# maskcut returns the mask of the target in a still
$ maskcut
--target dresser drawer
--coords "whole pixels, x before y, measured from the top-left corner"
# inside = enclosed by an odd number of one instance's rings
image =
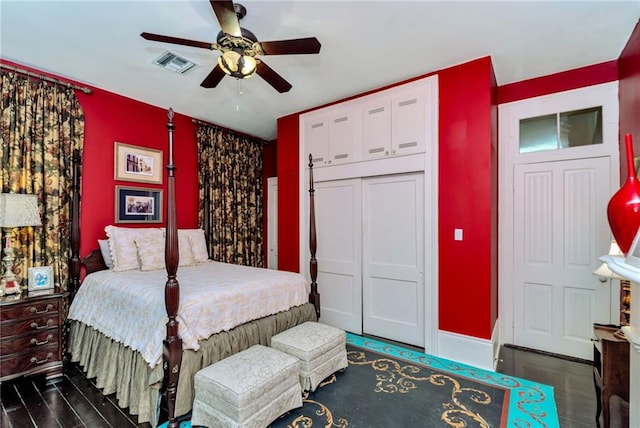
[[[68,293],[55,288],[46,293],[31,295],[27,292],[16,295],[10,295],[0,296],[0,382],[26,375],[44,375],[47,380],[61,376],[63,372],[63,357],[66,340],[64,325],[68,308],[67,301]]]
[[[17,337],[13,337],[8,340],[4,340],[4,336],[0,343],[0,356],[7,356],[10,354],[32,349],[41,348],[49,345],[58,344],[59,338],[59,329],[56,328],[52,329],[44,330],[22,335]]]
[[[59,312],[59,299],[49,299],[47,300],[32,302],[27,302],[4,307],[0,311],[0,322],[3,322],[11,320],[21,319],[33,316],[54,314]]]
[[[59,314],[55,313],[49,314],[51,315],[18,320],[11,322],[6,322],[0,323],[0,335],[5,339],[11,336],[29,332],[35,332],[56,327],[59,325]]]
[[[0,377],[4,378],[17,373],[23,373],[36,371],[41,368],[45,369],[53,364],[57,365],[61,365],[61,360],[59,357],[59,348],[57,344],[51,344],[51,345],[32,350],[11,355],[0,359]]]

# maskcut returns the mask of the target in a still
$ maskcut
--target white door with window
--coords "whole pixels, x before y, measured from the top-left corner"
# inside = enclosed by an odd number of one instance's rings
[[[592,272],[602,251],[603,245],[600,231],[607,230],[605,210],[610,194],[610,163],[608,157],[520,165],[515,165],[514,180],[514,243],[515,247],[514,284],[514,342],[518,345],[585,359],[592,358],[592,322],[608,323],[610,316],[609,291]]]
[[[608,252],[611,236],[606,215],[607,204],[611,196],[619,187],[617,82],[614,82],[505,104],[499,106],[499,264],[499,312],[502,342],[584,359],[592,359],[592,326],[594,322],[609,323],[618,316],[613,310],[617,290],[608,282],[602,283],[592,272],[602,263],[597,259]]]

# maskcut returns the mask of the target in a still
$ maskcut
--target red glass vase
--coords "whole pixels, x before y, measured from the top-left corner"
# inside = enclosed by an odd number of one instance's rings
[[[607,209],[607,214],[610,227],[614,237],[623,253],[626,254],[630,248],[640,224],[640,183],[637,178],[634,163],[633,147],[631,134],[625,134],[627,165],[627,178],[623,185],[613,196],[609,202]]]

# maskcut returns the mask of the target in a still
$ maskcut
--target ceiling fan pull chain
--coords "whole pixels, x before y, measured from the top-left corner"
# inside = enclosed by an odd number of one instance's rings
[[[237,89],[238,93],[236,107],[236,111],[239,112],[240,110],[240,98],[243,94],[242,79],[236,79],[237,83]]]

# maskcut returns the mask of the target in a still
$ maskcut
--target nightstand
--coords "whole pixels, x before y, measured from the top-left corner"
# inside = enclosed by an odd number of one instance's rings
[[[68,293],[55,289],[46,294],[31,295],[26,292],[18,295],[8,295],[0,297],[0,382],[24,375],[45,374],[47,380],[53,379],[62,375],[63,363],[63,336],[64,324],[67,313],[67,301]]]
[[[610,428],[610,399],[614,396],[618,396],[627,402],[629,401],[630,370],[629,363],[629,341],[614,335],[620,328],[613,326],[594,324],[593,329],[595,337],[593,340],[594,346],[593,376],[597,399],[597,409],[596,420],[599,427],[599,416],[603,409],[604,428]]]

